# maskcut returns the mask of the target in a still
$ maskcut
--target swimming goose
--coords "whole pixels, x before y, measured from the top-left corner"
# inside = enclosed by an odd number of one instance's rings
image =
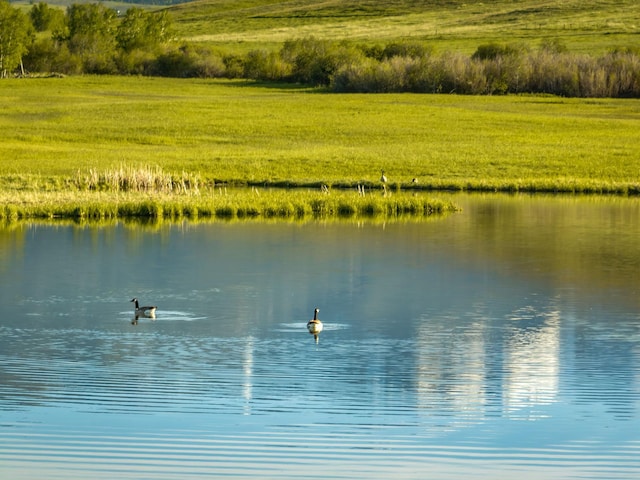
[[[319,334],[322,330],[323,329],[323,325],[321,321],[317,318],[317,316],[319,312],[319,308],[315,308],[314,313],[314,318],[307,323],[307,328],[309,332],[310,333],[315,335]]]
[[[137,298],[133,298],[130,302],[134,302],[134,313],[136,317],[140,316],[150,318],[155,318],[155,312],[158,306],[147,306],[139,307],[139,303]]]

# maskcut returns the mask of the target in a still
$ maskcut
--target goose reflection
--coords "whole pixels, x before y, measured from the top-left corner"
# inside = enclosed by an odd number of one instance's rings
[[[323,326],[322,322],[318,318],[318,314],[320,309],[316,307],[314,311],[314,317],[307,324],[307,328],[310,334],[313,334],[316,342],[317,343],[319,339],[319,333],[323,330]]]

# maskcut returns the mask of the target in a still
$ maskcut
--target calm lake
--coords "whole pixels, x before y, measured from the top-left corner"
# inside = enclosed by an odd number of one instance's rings
[[[640,198],[461,195],[452,197],[464,211],[428,221],[268,223],[258,222],[88,226],[23,223],[0,229],[0,479],[286,478],[349,479],[636,479],[640,477]],[[142,318],[133,325],[133,296],[158,307],[156,320]],[[317,306],[325,328],[317,342],[305,329]]]

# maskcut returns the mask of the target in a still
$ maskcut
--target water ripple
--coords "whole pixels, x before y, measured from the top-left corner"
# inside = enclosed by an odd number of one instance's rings
[[[616,348],[607,348],[606,337],[599,345],[598,354],[576,354],[572,361],[559,362],[562,336],[554,315],[540,315],[527,308],[526,315],[535,322],[516,328],[512,317],[501,327],[477,320],[467,329],[460,328],[457,317],[422,318],[415,338],[356,338],[346,323],[326,322],[326,334],[318,345],[310,341],[304,322],[283,322],[263,335],[215,335],[218,318],[204,317],[175,310],[137,327],[121,321],[129,312],[110,324],[52,328],[0,327],[4,347],[0,353],[0,412],[10,413],[1,425],[0,474],[5,478],[200,478],[223,476],[246,478],[311,478],[423,478],[426,471],[435,478],[496,478],[496,471],[509,478],[530,473],[547,478],[636,478],[640,468],[640,442],[635,441],[640,392],[633,365],[617,360]],[[615,372],[601,370],[604,360],[616,366]]]
[[[575,443],[547,448],[494,448],[469,445],[422,445],[412,436],[394,435],[391,428],[385,441],[371,435],[348,433],[333,425],[302,425],[265,432],[215,433],[177,430],[159,434],[120,435],[114,430],[111,435],[94,436],[81,431],[58,430],[54,433],[34,434],[8,429],[0,442],[0,459],[3,471],[18,479],[40,475],[44,478],[111,478],[116,474],[123,478],[199,478],[231,475],[242,478],[299,478],[302,470],[308,478],[422,478],[425,471],[438,478],[496,478],[496,469],[506,478],[526,473],[532,468],[550,478],[596,477],[603,478],[630,478],[640,467],[640,447],[637,442],[629,444],[615,454],[601,454],[598,442]],[[26,464],[30,465],[28,472],[19,469]]]

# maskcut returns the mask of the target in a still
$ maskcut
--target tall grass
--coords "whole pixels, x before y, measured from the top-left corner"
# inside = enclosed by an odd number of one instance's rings
[[[151,166],[147,165],[138,167],[130,165],[121,165],[120,167],[103,171],[91,168],[86,172],[78,172],[71,183],[79,189],[120,192],[152,192],[159,193],[198,194],[201,181],[198,174],[182,172],[178,175],[173,175],[163,171],[159,166]]]

